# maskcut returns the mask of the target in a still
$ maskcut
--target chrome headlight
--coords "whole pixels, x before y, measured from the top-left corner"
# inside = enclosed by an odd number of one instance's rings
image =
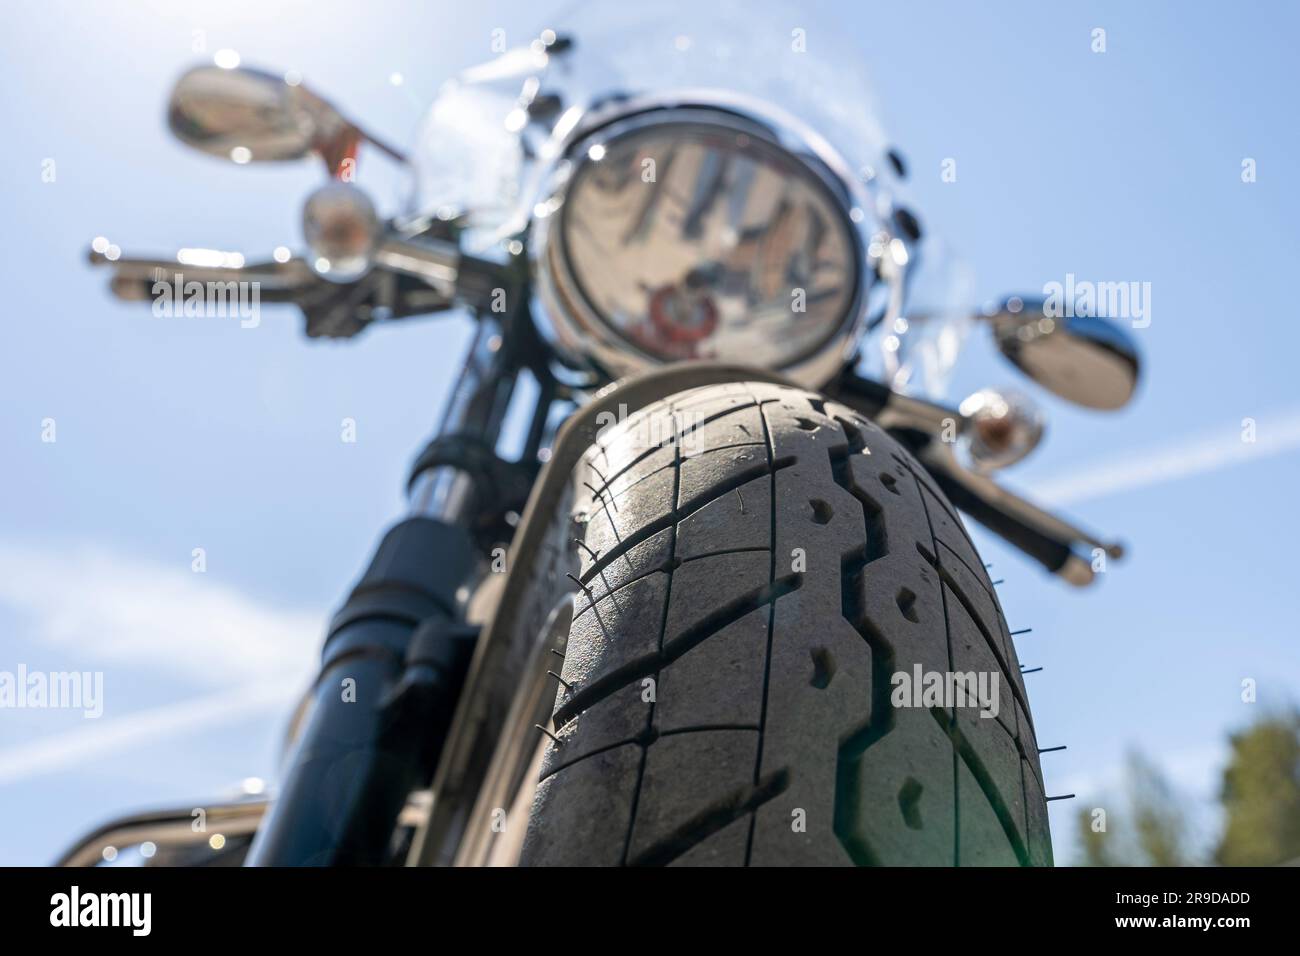
[[[658,107],[622,117],[570,142],[558,184],[536,210],[538,282],[544,306],[562,343],[616,373],[685,358],[731,361],[791,372],[819,368],[805,379],[830,378],[852,343],[864,311],[868,239],[862,225],[868,214],[852,194],[845,175],[808,145],[748,116],[715,107]]]

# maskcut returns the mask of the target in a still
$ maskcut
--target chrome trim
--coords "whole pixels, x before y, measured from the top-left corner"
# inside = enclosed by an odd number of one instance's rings
[[[460,270],[461,258],[460,250],[454,244],[438,240],[424,239],[417,240],[390,233],[380,239],[373,255],[374,263],[397,272],[423,279],[439,292],[450,299],[456,296]]]
[[[101,245],[107,246],[107,240],[95,239],[96,245],[87,252],[89,264],[96,266],[105,266],[113,270],[113,281],[170,282],[177,273],[181,273],[186,281],[211,282],[257,282],[264,291],[295,291],[309,288],[315,284],[316,276],[307,262],[299,257],[278,261],[268,261],[234,265],[198,265],[182,262],[179,256],[171,258],[122,257],[119,253],[110,254],[97,247]],[[227,253],[233,261],[242,263],[242,255]]]
[[[752,98],[714,90],[686,90],[620,99],[587,113],[569,110],[538,154],[550,162],[542,172],[532,208],[532,234],[528,252],[534,276],[534,316],[541,330],[567,361],[577,365],[592,364],[615,377],[647,370],[667,363],[638,351],[597,315],[552,266],[553,246],[550,226],[556,215],[536,216],[537,207],[558,212],[578,168],[590,148],[614,138],[665,122],[675,113],[680,118],[738,126],[803,162],[809,170],[845,207],[845,224],[858,243],[859,269],[853,301],[841,322],[812,352],[774,370],[800,385],[818,388],[830,381],[853,357],[865,328],[876,278],[883,278],[889,287],[884,319],[896,315],[901,305],[906,258],[893,263],[889,254],[894,238],[874,200],[833,146],[798,120]]]
[[[235,801],[201,805],[206,815],[206,826],[202,829],[195,829],[195,809],[190,806],[178,807],[121,817],[107,823],[82,837],[53,864],[60,867],[78,867],[95,866],[103,861],[105,848],[119,849],[148,842],[167,847],[197,847],[209,842],[211,834],[220,834],[229,839],[247,837],[256,831],[269,805],[269,799],[262,797],[251,797]]]
[[[461,523],[469,517],[474,503],[475,480],[471,474],[451,466],[441,466],[424,471],[416,477],[409,492],[408,515],[437,518],[453,524]]]
[[[503,343],[504,329],[492,316],[481,316],[462,366],[461,372],[448,400],[437,432],[439,436],[471,434],[495,445],[513,390],[513,378],[501,374],[498,359]],[[482,505],[476,498],[476,479],[471,473],[452,465],[440,465],[423,471],[414,477],[408,489],[407,515],[437,518],[452,524],[462,524],[472,517],[474,508]]]

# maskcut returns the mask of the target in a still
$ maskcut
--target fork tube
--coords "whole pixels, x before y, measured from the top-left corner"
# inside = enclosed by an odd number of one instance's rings
[[[485,318],[480,321],[438,429],[437,437],[464,436],[489,447],[495,447],[515,384],[513,364],[505,348],[503,330],[498,323]],[[474,476],[466,470],[443,465],[417,470],[411,477],[408,492],[408,516],[424,515],[454,522],[462,521],[471,497]]]
[[[282,787],[250,849],[248,865],[372,865],[391,861],[397,818],[411,791],[427,784],[438,758],[476,634],[463,623],[463,594],[481,572],[482,561],[472,533],[483,509],[497,505],[476,494],[485,477],[475,473],[472,456],[455,465],[422,455],[410,482],[408,515],[385,534],[369,567],[331,623],[309,712],[291,756]],[[467,448],[495,449],[514,384],[514,365],[499,325],[483,317],[439,429],[439,438],[465,442]]]

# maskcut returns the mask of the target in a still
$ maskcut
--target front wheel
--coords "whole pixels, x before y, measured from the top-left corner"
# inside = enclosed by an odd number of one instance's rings
[[[985,568],[951,505],[916,461],[888,435],[846,407],[791,387],[738,383],[694,389],[653,405],[609,430],[585,456],[575,476],[581,574],[552,722],[555,738],[545,753],[521,862],[527,865],[1051,865],[1048,823],[1035,737],[1014,647]]]

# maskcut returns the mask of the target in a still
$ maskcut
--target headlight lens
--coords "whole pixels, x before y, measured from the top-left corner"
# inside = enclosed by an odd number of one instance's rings
[[[615,333],[626,345],[659,361],[693,358],[727,360],[780,369],[818,351],[849,322],[858,302],[862,253],[847,207],[813,165],[754,130],[719,115],[717,123],[700,118],[655,120],[585,144],[551,230],[543,260],[569,309]]]

